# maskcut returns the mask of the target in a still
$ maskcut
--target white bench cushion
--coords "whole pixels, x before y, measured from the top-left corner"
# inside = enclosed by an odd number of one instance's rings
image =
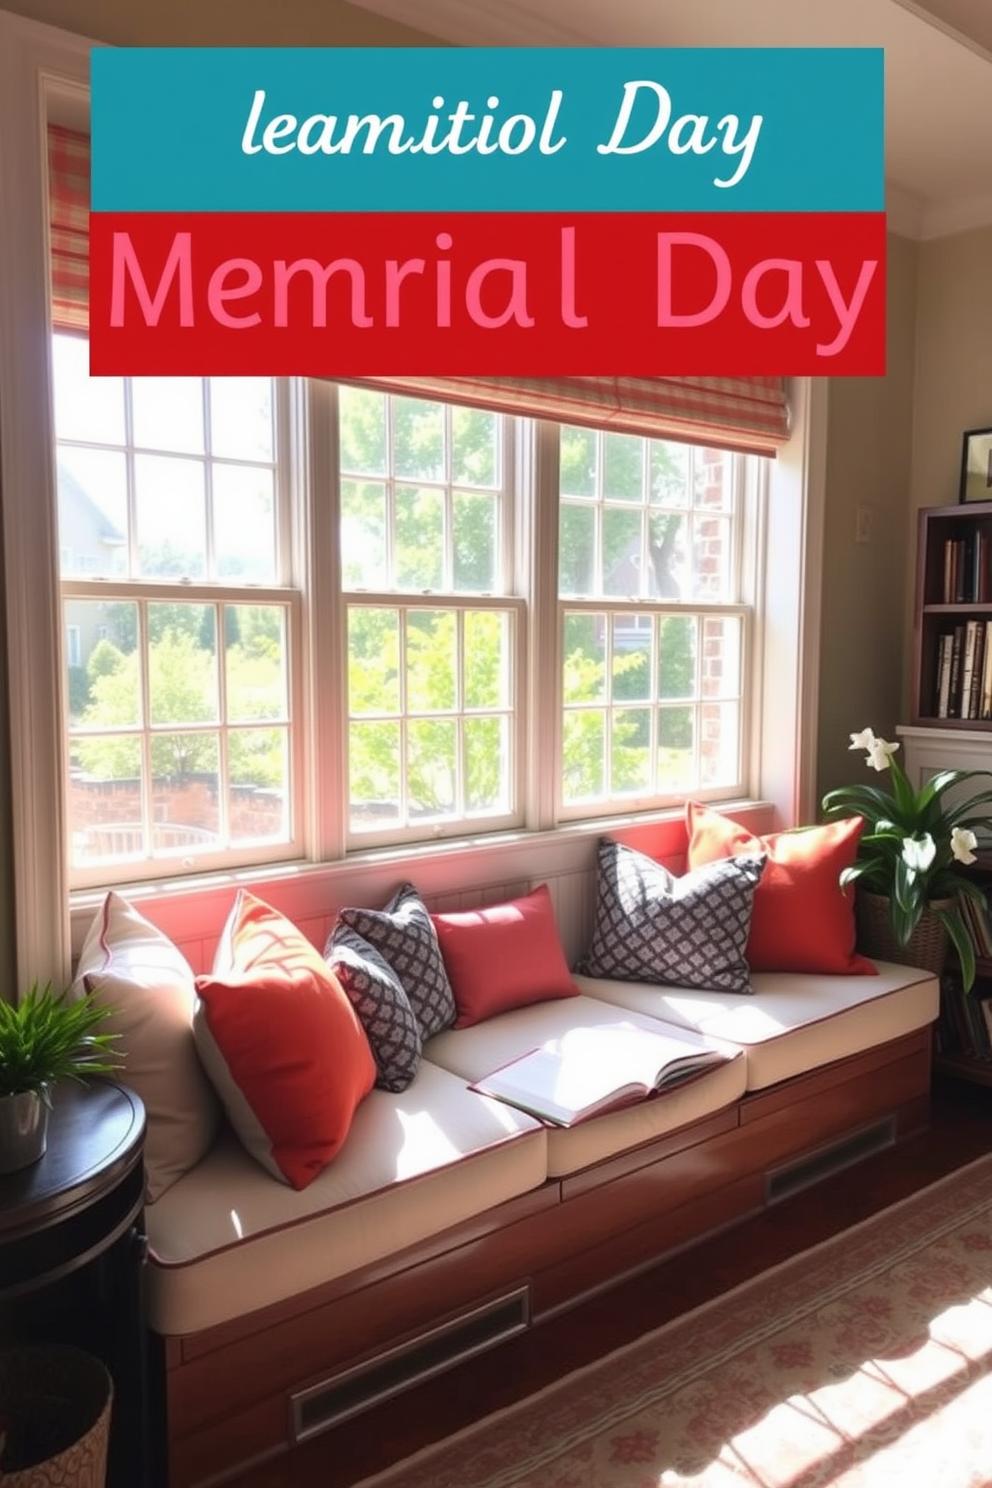
[[[577,976],[576,982],[588,996],[741,1046],[746,1054],[748,1090],[756,1090],[885,1043],[931,1024],[939,1013],[939,982],[930,972],[879,961],[877,976],[838,976],[780,973],[753,973],[753,996],[740,996]]]
[[[745,1090],[744,1058],[734,1056],[730,1062],[658,1097],[566,1129],[553,1127],[547,1131],[548,1177],[561,1177],[646,1143],[736,1102]],[[594,1027],[618,1022],[618,1008],[588,996],[516,1009],[468,1028],[441,1033],[425,1044],[425,1057],[469,1082],[478,1081],[496,1069],[579,1026]],[[659,1020],[634,1011],[620,1015],[622,1023],[657,1030]],[[576,978],[586,988],[592,979]]]
[[[521,1112],[468,1091],[463,1080],[424,1062],[414,1082],[400,1095],[374,1089],[359,1106],[345,1146],[321,1175],[300,1193],[273,1179],[226,1131],[203,1160],[146,1211],[149,1241],[148,1298],[150,1325],[164,1335],[180,1335],[210,1327],[304,1292],[422,1240],[544,1183],[546,1176],[545,1128]]]

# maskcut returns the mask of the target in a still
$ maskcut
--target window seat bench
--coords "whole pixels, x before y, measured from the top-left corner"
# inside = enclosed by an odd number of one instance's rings
[[[881,963],[878,977],[756,973],[751,998],[579,977],[580,997],[526,1007],[429,1040],[418,1076],[401,1095],[376,1090],[362,1103],[340,1156],[302,1193],[274,1181],[227,1132],[198,1164],[147,1210],[149,1318],[162,1378],[169,1488],[198,1488],[244,1471],[249,1464],[289,1453],[322,1432],[332,1454],[335,1424],[359,1411],[375,1412],[394,1392],[516,1334],[592,1292],[924,1127],[928,1118],[931,1025],[938,1012],[938,982],[930,973]],[[618,1011],[632,1019],[694,1028],[741,1052],[728,1063],[662,1096],[563,1130],[467,1089],[469,1083],[571,1026],[615,1019]]]

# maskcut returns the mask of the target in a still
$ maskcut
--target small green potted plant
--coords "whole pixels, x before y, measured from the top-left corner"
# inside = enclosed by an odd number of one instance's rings
[[[976,947],[960,902],[965,895],[988,909],[980,884],[963,870],[976,861],[977,827],[992,833],[992,789],[960,790],[968,782],[983,779],[992,785],[992,771],[941,770],[916,790],[894,757],[899,745],[876,737],[870,728],[851,735],[851,749],[864,749],[869,769],[888,773],[889,789],[867,783],[840,787],[825,794],[822,804],[827,819],[859,815],[864,822],[856,863],[841,874],[841,884],[858,884],[859,946],[869,954],[941,971],[948,940],[957,954],[965,991],[975,983]],[[873,925],[889,938],[870,942]]]
[[[0,1173],[13,1171],[36,1161],[45,1153],[52,1086],[61,1079],[81,1080],[115,1070],[120,1062],[113,1048],[117,1035],[98,1032],[99,1025],[113,1010],[93,1003],[88,997],[73,999],[66,990],[55,994],[50,983],[42,989],[36,982],[16,1004],[0,1000]]]

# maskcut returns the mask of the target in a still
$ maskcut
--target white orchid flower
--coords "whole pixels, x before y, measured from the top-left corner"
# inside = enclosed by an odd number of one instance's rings
[[[864,749],[870,751],[874,745],[875,741],[875,737],[873,732],[870,728],[857,733],[850,733],[851,742],[849,746],[849,750]]]
[[[889,768],[890,757],[900,748],[899,742],[891,743],[879,738],[874,738],[868,749],[868,765],[879,772]]]
[[[936,854],[936,844],[929,833],[919,838],[906,838],[903,842],[902,857],[907,866],[912,870],[919,873],[926,872],[933,862]]]
[[[975,833],[969,829],[956,827],[951,831],[950,845],[952,854],[955,859],[963,864],[970,864],[976,861],[975,849],[977,845],[977,838]]]

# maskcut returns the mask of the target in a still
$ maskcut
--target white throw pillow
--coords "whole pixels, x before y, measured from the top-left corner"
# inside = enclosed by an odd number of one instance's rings
[[[87,993],[98,1003],[114,1009],[99,1030],[118,1034],[123,1063],[119,1078],[143,1100],[147,1117],[145,1156],[147,1202],[152,1203],[205,1155],[215,1136],[220,1118],[219,1104],[197,1055],[192,1029],[195,990],[194,973],[177,946],[121,896],[110,891],[90,927],[80,955],[73,991],[77,997]]]

